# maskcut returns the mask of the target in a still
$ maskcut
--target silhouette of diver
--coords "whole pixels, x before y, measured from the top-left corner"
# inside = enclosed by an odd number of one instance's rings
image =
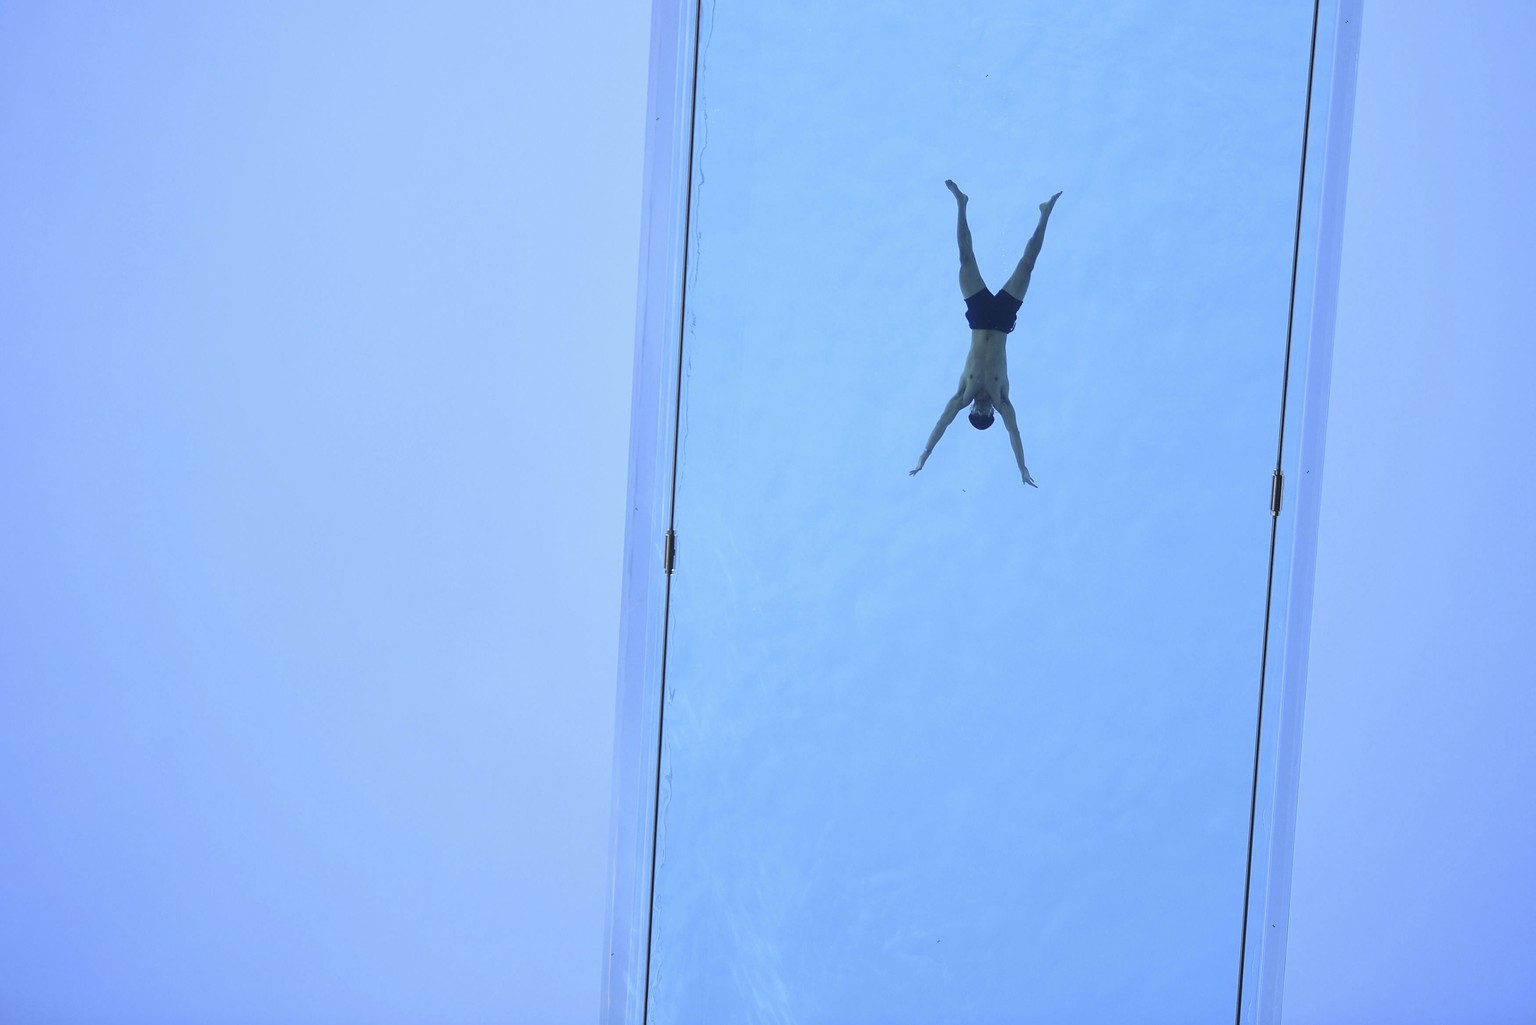
[[[969,403],[973,407],[967,419],[980,431],[992,426],[994,408],[1005,424],[1024,484],[1037,487],[1026,465],[1014,409],[1010,401],[1005,348],[1006,337],[1015,327],[1017,316],[1042,244],[1049,217],[1061,192],[1039,205],[1040,219],[1015,270],[999,292],[989,292],[979,272],[966,217],[967,197],[951,179],[944,182],[956,199],[958,208],[957,234],[960,253],[959,283],[967,308],[966,318],[972,330],[971,347],[957,388],[937,422],[917,464],[909,475],[917,474],[958,412]]]

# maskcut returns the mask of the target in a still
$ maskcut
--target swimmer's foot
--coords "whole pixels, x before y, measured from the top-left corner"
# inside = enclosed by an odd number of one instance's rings
[[[1062,193],[1059,191],[1051,196],[1049,200],[1039,205],[1039,209],[1042,214],[1049,214],[1056,203],[1058,198]]]
[[[954,196],[959,204],[963,206],[968,202],[968,196],[959,190],[958,186],[951,180],[946,180],[945,185]]]

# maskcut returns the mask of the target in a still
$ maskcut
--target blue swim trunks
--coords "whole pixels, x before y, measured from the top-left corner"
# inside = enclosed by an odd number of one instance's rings
[[[995,330],[1010,334],[1016,325],[1018,311],[1021,306],[1022,300],[1013,296],[1005,290],[999,290],[996,294],[984,289],[966,298],[966,319],[972,330]]]

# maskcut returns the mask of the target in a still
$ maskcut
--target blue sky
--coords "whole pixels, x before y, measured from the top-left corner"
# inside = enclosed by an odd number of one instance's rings
[[[0,758],[5,871],[0,874],[0,1017],[30,1021],[173,1021],[498,1020],[562,1021],[569,1006],[595,1005],[621,539],[643,100],[613,83],[644,74],[646,14],[640,7],[603,6],[608,71],[596,80],[531,47],[522,12],[495,5],[138,5],[4,5],[0,15],[0,457],[6,481],[0,547]],[[564,82],[582,119],[531,101]],[[569,36],[587,17],[575,8],[533,26]],[[557,920],[582,926],[554,937],[528,923]]]
[[[0,6],[0,916],[0,1010],[26,1021],[594,1021],[600,973],[648,8],[610,1],[507,9],[494,5]],[[1518,471],[1536,431],[1527,397],[1532,158],[1520,100],[1532,94],[1524,7],[1500,3],[1474,19],[1384,6],[1368,13],[1341,299],[1285,1021],[1501,1021],[1536,1007],[1520,958],[1531,913],[1530,656],[1516,638],[1536,608],[1524,522],[1531,486]],[[889,325],[857,340],[890,353],[889,403],[868,414],[818,382],[796,396],[805,446],[770,455],[823,489],[796,510],[811,518],[831,499],[910,503],[909,546],[933,526],[963,531],[1005,508],[1037,529],[1066,521],[1068,496],[1090,489],[1105,439],[1051,429],[1141,407],[1067,402],[1065,383],[1101,379],[1089,357],[1113,337],[1151,373],[1146,323],[1078,309],[1096,253],[1162,269],[1143,242],[1168,220],[1112,180],[980,157],[963,167],[875,145],[832,168],[848,186],[808,201],[788,176],[771,181],[754,217],[817,215],[851,241],[882,227],[869,260],[842,245],[763,271],[790,295],[842,284],[893,297]],[[1023,430],[1039,493],[1017,485],[1001,434],[955,426],[919,479],[904,477],[964,356],[945,175],[970,189],[982,272],[999,285],[1049,191],[1067,189],[1016,333],[1015,387],[1034,390]],[[839,708],[807,695],[809,734],[841,746],[847,724],[891,727],[869,750],[916,788],[940,785],[893,761],[903,727],[927,741],[970,724],[996,680],[978,669],[944,677],[972,700],[918,725],[850,685]],[[703,473],[740,410],[693,386],[688,457]],[[947,816],[962,827],[1003,782],[941,780]],[[1088,153],[1093,131],[1026,107],[1006,122],[1045,135]],[[1003,41],[954,63],[946,88],[999,100],[985,68]],[[725,505],[682,549],[691,573],[720,573],[705,537],[734,538]],[[1151,86],[1116,65],[1077,92],[1146,105]],[[999,731],[966,757],[987,758],[1042,693],[1020,689],[992,708]],[[855,590],[845,565],[852,627],[886,636],[890,603]],[[756,285],[719,247],[704,250],[699,287]],[[954,608],[931,597],[901,644],[915,650]],[[974,114],[930,107],[932,132],[959,145]],[[912,579],[973,587],[959,564],[906,567]],[[805,335],[864,324],[813,305]],[[942,44],[998,23],[922,24]],[[730,153],[730,106],[717,94],[716,160]],[[704,216],[732,217],[723,164]],[[852,343],[829,354],[846,374],[865,366]],[[1140,493],[1158,515],[1177,502],[1161,485]],[[738,436],[766,446],[783,433],[748,423]],[[874,543],[847,516],[838,543]],[[929,866],[958,856],[934,840]]]

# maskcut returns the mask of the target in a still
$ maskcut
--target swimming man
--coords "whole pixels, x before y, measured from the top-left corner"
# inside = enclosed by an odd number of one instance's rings
[[[1024,484],[1037,487],[1027,468],[1009,391],[1005,347],[1006,337],[1016,326],[1017,315],[1043,242],[1047,221],[1061,192],[1040,205],[1040,220],[1013,274],[998,293],[989,292],[978,270],[966,217],[967,198],[951,179],[944,182],[956,199],[958,206],[958,239],[960,254],[959,282],[967,309],[966,318],[972,330],[971,346],[958,386],[932,431],[912,476],[918,473],[956,414],[969,403],[972,407],[968,419],[977,430],[984,430],[993,424],[994,408],[1003,418]]]

